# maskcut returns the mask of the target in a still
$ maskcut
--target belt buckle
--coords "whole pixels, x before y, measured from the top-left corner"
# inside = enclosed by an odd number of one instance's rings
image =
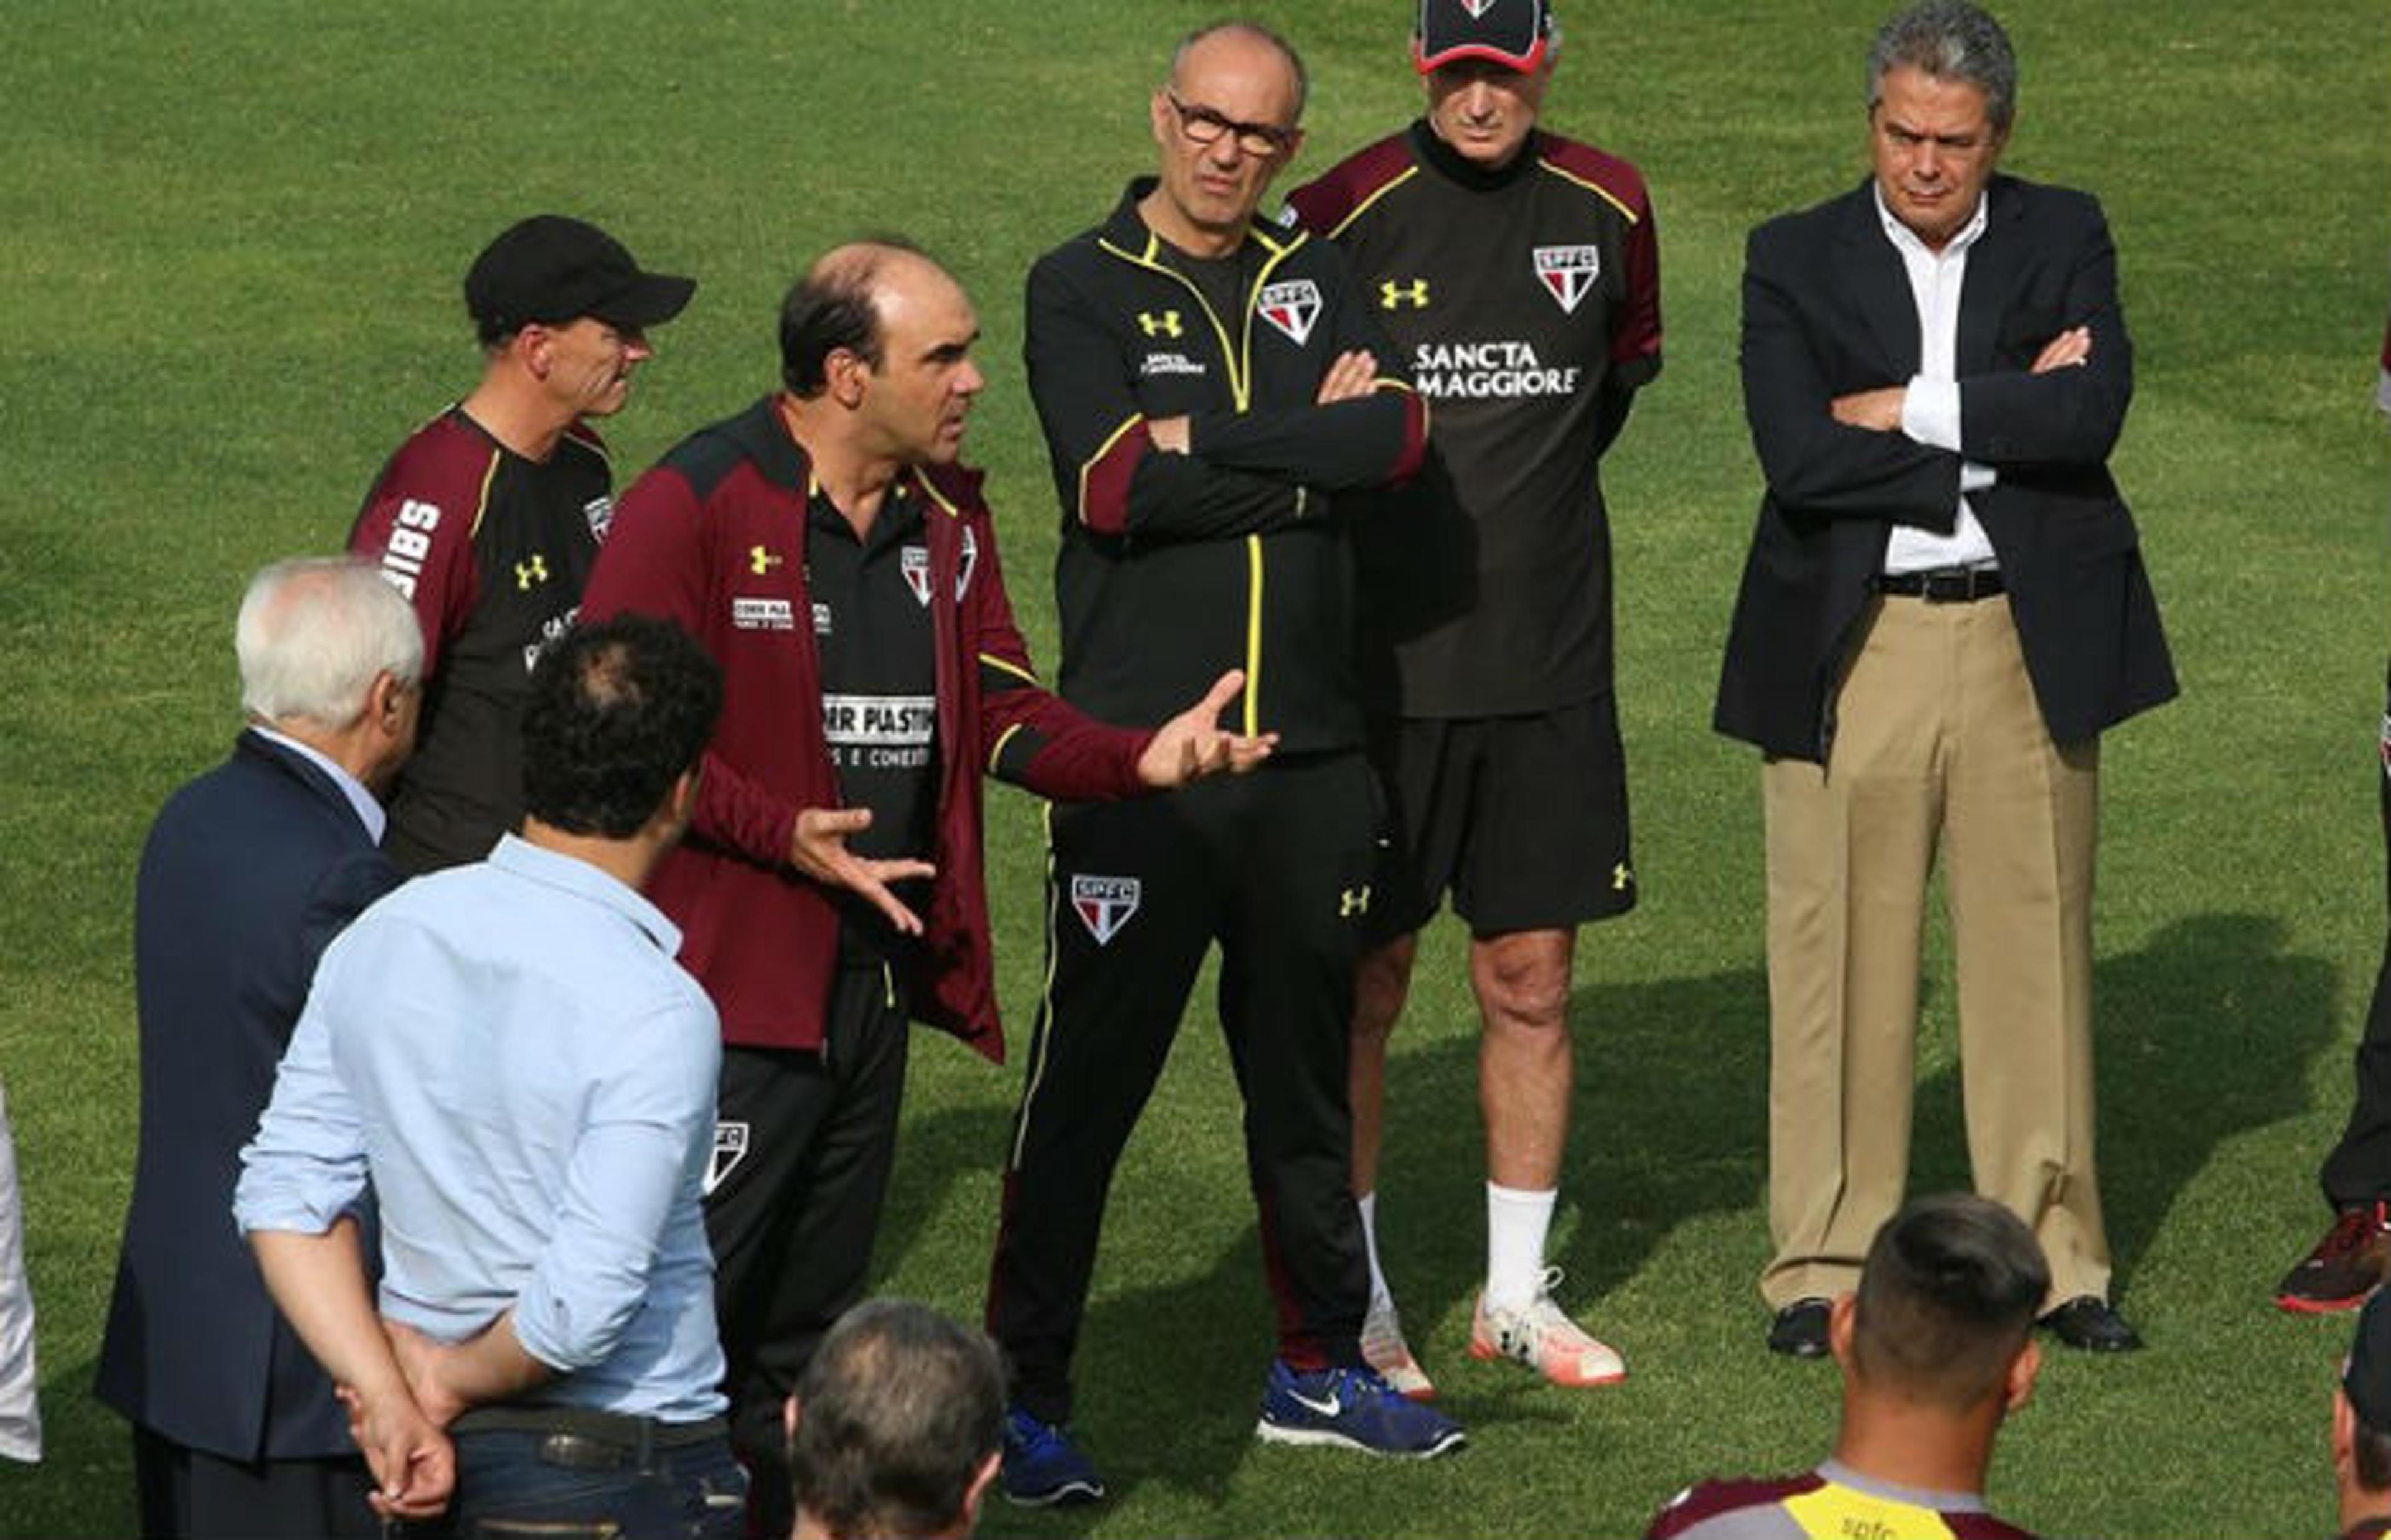
[[[616,1445],[578,1433],[556,1432],[542,1436],[538,1447],[539,1462],[556,1469],[585,1471],[613,1469],[626,1463],[627,1452]]]
[[[1923,597],[1931,603],[1973,603],[1983,593],[1982,583],[1987,569],[1965,567],[1929,573],[1925,580]]]

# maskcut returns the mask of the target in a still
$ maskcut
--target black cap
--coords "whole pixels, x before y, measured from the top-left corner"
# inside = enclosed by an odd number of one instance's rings
[[[2391,1305],[2385,1291],[2377,1290],[2369,1298],[2361,1311],[2342,1386],[2360,1421],[2378,1431],[2391,1432]]]
[[[1453,62],[1473,58],[1487,59],[1520,72],[1533,71],[1544,59],[1553,28],[1549,0],[1421,0],[1415,41],[1415,58],[1419,73],[1426,74]]]
[[[560,323],[588,315],[622,328],[640,329],[670,320],[687,304],[696,286],[693,278],[642,272],[626,248],[594,225],[562,215],[545,214],[525,219],[498,235],[475,260],[463,283],[466,305],[485,341],[494,341],[533,323]]]

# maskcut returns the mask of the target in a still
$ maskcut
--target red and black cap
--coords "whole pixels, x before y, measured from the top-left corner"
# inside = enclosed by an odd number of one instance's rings
[[[1415,60],[1420,74],[1466,59],[1485,59],[1520,72],[1533,71],[1544,61],[1554,25],[1549,0],[1421,0],[1415,39]]]
[[[695,289],[695,279],[642,271],[625,247],[592,225],[562,215],[544,214],[523,220],[498,236],[476,259],[464,281],[465,304],[485,340],[494,341],[534,323],[562,323],[588,315],[626,329],[641,329],[670,320],[685,307]]]

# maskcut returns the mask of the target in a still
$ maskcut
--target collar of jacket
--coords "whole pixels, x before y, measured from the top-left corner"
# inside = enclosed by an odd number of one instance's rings
[[[1146,174],[1131,180],[1120,200],[1100,231],[1104,243],[1150,259],[1162,239],[1146,225],[1139,210],[1140,202],[1158,186],[1158,177]],[[1286,254],[1310,238],[1283,205],[1276,215],[1266,215],[1258,210],[1247,227],[1248,236],[1274,256]]]
[[[720,430],[770,482],[809,497],[812,484],[811,457],[789,432],[775,392],[765,395],[747,410],[723,423]],[[910,467],[899,472],[897,482],[920,492],[928,507],[937,507],[952,519],[976,501],[984,472],[959,463],[950,466]]]

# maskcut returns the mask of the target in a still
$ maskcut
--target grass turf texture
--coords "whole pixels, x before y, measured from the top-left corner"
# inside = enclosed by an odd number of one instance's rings
[[[0,361],[7,464],[0,528],[0,1054],[24,1169],[50,1458],[37,1469],[0,1465],[0,1534],[131,1534],[128,1440],[88,1394],[136,1130],[129,891],[140,836],[166,791],[219,757],[235,725],[228,622],[242,580],[274,556],[333,547],[382,456],[474,373],[455,284],[472,250],[509,218],[550,206],[599,219],[652,263],[704,280],[611,435],[623,484],[679,436],[769,386],[773,304],[800,259],[859,229],[903,228],[943,255],[980,299],[989,381],[969,453],[989,468],[1024,623],[1051,662],[1053,501],[1018,367],[1019,281],[1034,254],[1092,221],[1150,157],[1142,108],[1168,41],[1208,6],[936,0],[667,6],[302,6],[280,0],[161,6],[19,0],[0,71],[11,137],[0,198]],[[2006,1436],[1993,1492],[2010,1516],[2048,1532],[2164,1535],[2328,1530],[2324,1407],[2346,1325],[2281,1316],[2267,1294],[2321,1225],[2313,1164],[2337,1131],[2382,926],[2370,752],[2383,627],[2385,437],[2365,403],[2385,292],[2383,6],[2324,0],[2290,14],[2215,0],[2005,5],[2026,71],[2011,170],[2099,191],[2119,242],[2141,390],[2115,465],[2140,518],[2187,695],[2109,739],[2099,962],[2102,1167],[2124,1303],[2152,1346],[2115,1363],[2052,1354],[2038,1398]],[[1431,931],[1394,1064],[1384,1211],[1389,1262],[1419,1348],[1474,1438],[1465,1457],[1422,1469],[1255,1446],[1249,1432],[1271,1339],[1226,1062],[1200,1007],[1119,1175],[1082,1354],[1081,1426],[1117,1495],[1092,1513],[988,1516],[995,1534],[1620,1534],[1700,1474],[1798,1469],[1831,1436],[1832,1373],[1761,1351],[1765,1044],[1755,763],[1706,729],[1722,635],[1757,490],[1733,371],[1742,233],[1760,217],[1840,191],[1863,173],[1859,64],[1876,3],[1578,5],[1547,117],[1641,163],[1662,230],[1669,363],[1607,468],[1617,526],[1622,714],[1634,766],[1644,907],[1586,937],[1578,978],[1579,1098],[1557,1248],[1572,1305],[1631,1360],[1624,1387],[1572,1397],[1463,1354],[1480,1243],[1473,1015],[1450,921]],[[881,1286],[976,1315],[1015,1078],[924,1034],[877,1274]],[[1415,110],[1395,0],[1259,6],[1308,52],[1316,90],[1299,179]],[[1040,848],[1034,803],[1000,794],[990,818],[1004,1000],[1026,1042],[1040,959]],[[1945,943],[1930,959],[1914,1186],[1964,1184]]]

